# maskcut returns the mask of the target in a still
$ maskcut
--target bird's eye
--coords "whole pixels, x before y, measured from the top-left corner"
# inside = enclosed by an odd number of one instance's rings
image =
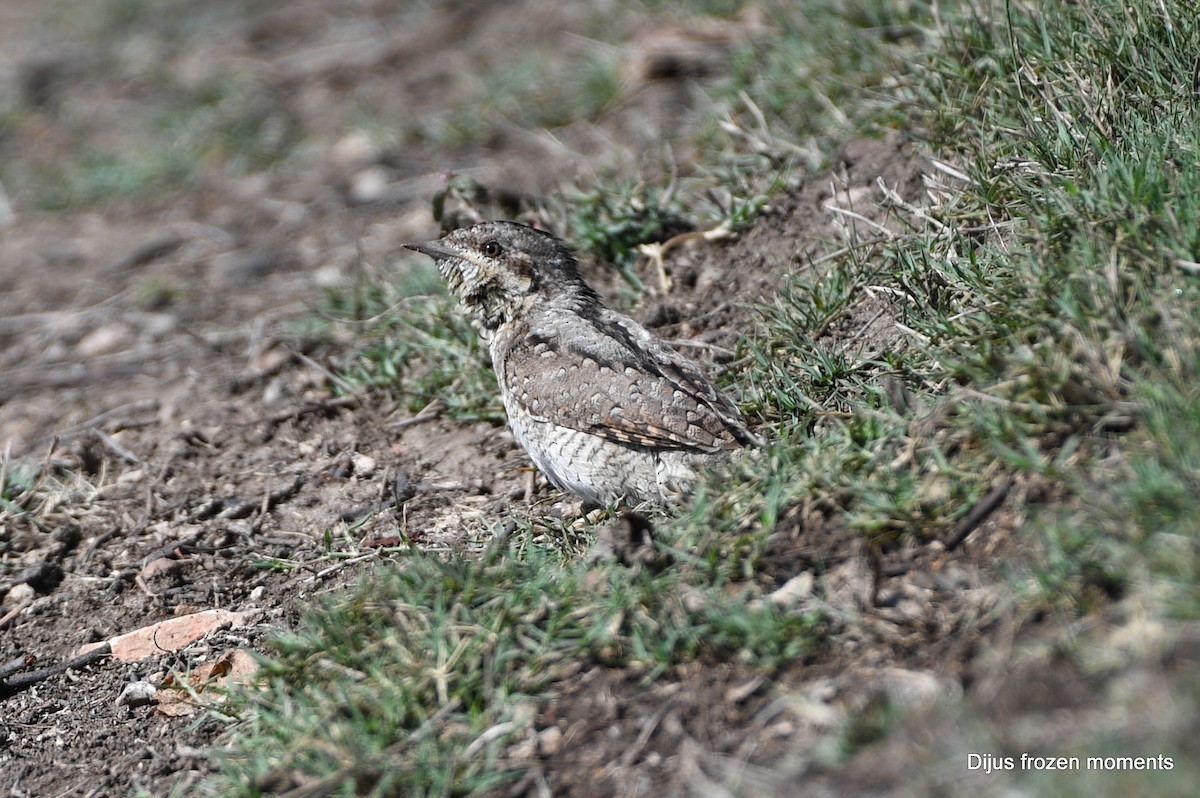
[[[485,243],[482,248],[482,252],[489,257],[496,257],[501,254],[502,248],[498,242],[494,240],[490,240]]]

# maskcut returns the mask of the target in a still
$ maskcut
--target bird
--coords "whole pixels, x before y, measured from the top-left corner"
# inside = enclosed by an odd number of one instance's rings
[[[464,307],[489,350],[508,422],[516,440],[552,485],[592,506],[674,505],[689,500],[701,471],[746,447],[762,445],[735,404],[692,362],[631,318],[609,308],[580,274],[579,265],[564,241],[547,232],[511,221],[487,221],[450,231],[439,239],[402,245],[434,259],[442,279]]]

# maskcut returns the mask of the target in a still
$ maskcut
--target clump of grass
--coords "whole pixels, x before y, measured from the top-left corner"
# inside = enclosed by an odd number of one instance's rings
[[[994,409],[972,418],[974,430],[1011,464],[1075,480],[1081,494],[1103,496],[1047,525],[1045,564],[1037,577],[1047,601],[1086,613],[1133,581],[1158,581],[1155,548],[1181,538],[1169,520],[1199,511],[1194,486],[1188,419],[1193,417],[1200,336],[1200,287],[1186,267],[1200,252],[1196,211],[1200,186],[1194,170],[1173,168],[1178,153],[1200,153],[1196,104],[1180,101],[1193,62],[1186,45],[1200,35],[1194,14],[1179,4],[1125,4],[1096,0],[1047,9],[1020,2],[1007,4],[1005,19],[981,15],[941,67],[957,79],[931,83],[930,121],[938,136],[963,151],[975,182],[968,190],[970,201],[990,218],[1011,220],[1013,235],[983,247],[964,243],[956,272],[975,295],[972,312],[940,327],[953,380],[984,387]],[[1116,466],[1095,460],[1105,449],[1106,428],[1127,429],[1137,418],[1141,423]]]
[[[76,471],[51,468],[24,460],[14,460],[4,453],[0,453],[0,528],[7,529],[25,528],[45,532],[61,527],[65,522],[93,511],[98,493],[107,476],[107,471],[102,467],[97,475],[89,475]],[[0,541],[0,565],[7,566],[2,560],[7,553],[9,540]]]
[[[1197,254],[1194,171],[1171,168],[1179,152],[1200,152],[1195,105],[1179,101],[1192,67],[1183,44],[1198,36],[1195,20],[1177,5],[1127,7],[1097,0],[1063,6],[1061,16],[1024,3],[1008,3],[1006,17],[989,16],[986,5],[966,4],[962,19],[944,13],[937,34],[947,43],[933,69],[898,81],[898,99],[944,154],[956,153],[970,181],[944,187],[911,230],[873,247],[850,246],[844,258],[822,265],[818,279],[800,278],[764,311],[764,332],[752,348],[751,405],[789,430],[818,424],[821,451],[810,472],[815,486],[845,507],[852,525],[870,534],[921,535],[954,519],[987,486],[1006,472],[1034,473],[1060,481],[1082,494],[1106,497],[1040,520],[1044,561],[1030,565],[1038,599],[1082,614],[1103,606],[1139,580],[1155,579],[1153,549],[1171,540],[1193,550],[1191,535],[1162,532],[1196,509],[1187,447],[1149,419],[1166,415],[1186,420],[1192,412],[1200,329],[1200,293],[1190,265]],[[838,342],[821,340],[832,322],[865,303],[868,286],[893,298],[888,312],[906,330],[895,345],[873,357],[856,357]],[[912,388],[931,423],[916,428],[893,411],[883,389],[891,379]],[[800,101],[750,86],[748,96],[769,118]],[[1100,464],[1110,439],[1140,421],[1127,456]],[[891,466],[908,445],[904,470]],[[1119,75],[1124,78],[1106,82],[1082,76]],[[770,65],[770,51],[756,57]]]
[[[446,294],[434,266],[405,261],[408,270],[404,277],[394,282],[377,274],[355,285],[329,288],[313,322],[319,326],[348,326],[356,331],[356,349],[338,369],[334,389],[340,391],[377,390],[392,393],[413,414],[438,401],[447,417],[465,420],[498,419],[503,417],[491,362],[476,332],[455,301]]]
[[[807,170],[820,167],[828,150],[847,138],[883,126],[899,126],[904,120],[903,107],[914,70],[909,59],[931,46],[929,6],[916,2],[883,3],[876,0],[817,0],[798,7],[770,3],[766,9],[767,33],[752,37],[734,53],[731,80],[714,88],[713,96],[730,113],[723,128],[732,137],[727,145],[715,149],[724,155],[732,146],[735,151],[757,153],[780,163],[797,159]]]
[[[633,267],[639,256],[638,245],[664,241],[673,235],[692,229],[695,225],[683,212],[674,194],[669,188],[664,190],[652,185],[625,182],[614,184],[607,184],[566,197],[564,203],[567,216],[567,233],[583,254],[615,267],[629,285],[640,291],[643,287]]]
[[[352,389],[367,388],[393,392],[411,412],[418,412],[435,401],[441,401],[451,417],[468,420],[500,417],[496,401],[497,389],[490,364],[478,341],[478,335],[451,300],[444,297],[420,297],[404,303],[403,310],[388,314],[371,327],[365,337],[366,343],[341,373],[344,384]]]
[[[19,513],[25,511],[26,499],[30,496],[37,482],[37,471],[27,466],[12,464],[6,458],[3,463],[3,468],[0,472],[0,508],[6,513]]]
[[[421,124],[414,133],[448,147],[462,147],[486,140],[498,130],[513,125],[526,129],[562,127],[578,121],[595,119],[616,97],[619,86],[614,65],[607,60],[589,57],[564,59],[560,53],[535,49],[496,70],[481,73],[446,117]]]
[[[235,754],[226,758],[229,785],[238,794],[256,794],[245,775],[261,780],[272,774],[307,773],[311,779],[367,795],[466,793],[496,786],[515,776],[499,757],[505,744],[530,732],[535,704],[553,693],[556,682],[588,662],[629,668],[650,678],[704,652],[719,656],[733,655],[764,668],[794,658],[812,642],[815,617],[729,593],[723,580],[712,580],[704,566],[668,568],[593,566],[537,545],[519,545],[513,553],[494,551],[485,559],[416,555],[401,569],[384,570],[346,596],[327,599],[296,631],[276,640],[274,656],[265,661],[265,688],[242,708],[247,716]]]
[[[168,151],[159,151],[134,156],[107,152],[78,152],[52,174],[43,174],[44,188],[36,202],[38,208],[45,211],[53,211],[90,206],[107,200],[140,196],[153,192],[185,185],[192,175],[194,164]]]

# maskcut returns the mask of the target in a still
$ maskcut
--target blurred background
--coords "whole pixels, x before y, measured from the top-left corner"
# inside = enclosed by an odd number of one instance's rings
[[[429,201],[450,173],[467,174],[512,205],[575,181],[594,183],[600,178],[661,179],[665,170],[688,174],[716,131],[721,111],[700,87],[729,75],[738,46],[766,31],[761,12],[716,2],[689,8],[639,2],[557,3],[522,0],[506,2],[181,2],[177,0],[115,0],[45,3],[16,0],[4,4],[0,86],[0,176],[6,242],[20,237],[27,223],[53,213],[100,214],[122,243],[186,221],[210,225],[210,249],[222,249],[221,241],[289,242],[282,257],[306,268],[345,262],[347,237],[324,229],[327,223],[342,229],[386,217],[416,227],[428,222]],[[92,260],[105,245],[104,236],[88,236],[92,244],[66,239],[39,253],[6,250],[3,277],[19,283],[29,266]],[[32,308],[48,298],[24,295],[17,305]]]
[[[632,263],[632,245],[694,226],[747,221],[755,206],[732,197],[741,183],[751,196],[798,164],[820,163],[819,146],[784,143],[764,128],[753,136],[727,121],[733,105],[745,116],[732,75],[744,86],[763,65],[754,48],[774,35],[760,7],[733,2],[662,3],[651,0],[454,2],[300,0],[287,1],[90,0],[86,2],[9,0],[0,9],[0,438],[22,453],[68,412],[61,391],[146,374],[160,380],[175,359],[168,343],[181,328],[230,325],[272,309],[282,313],[355,276],[364,264],[383,269],[396,260],[403,241],[429,237],[444,228],[489,215],[536,221],[623,268]],[[806,87],[771,113],[820,108],[820,83]],[[686,204],[680,200],[692,175],[722,171]],[[807,69],[798,59],[783,68]]]

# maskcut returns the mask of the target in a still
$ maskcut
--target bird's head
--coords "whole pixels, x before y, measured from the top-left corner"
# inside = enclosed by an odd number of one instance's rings
[[[457,229],[434,241],[408,243],[403,246],[432,257],[449,288],[472,314],[483,332],[489,334],[501,326],[523,317],[531,307],[544,303],[566,303],[570,305],[582,305],[599,298],[582,279],[576,262],[564,243],[550,234],[519,223],[492,221]]]

